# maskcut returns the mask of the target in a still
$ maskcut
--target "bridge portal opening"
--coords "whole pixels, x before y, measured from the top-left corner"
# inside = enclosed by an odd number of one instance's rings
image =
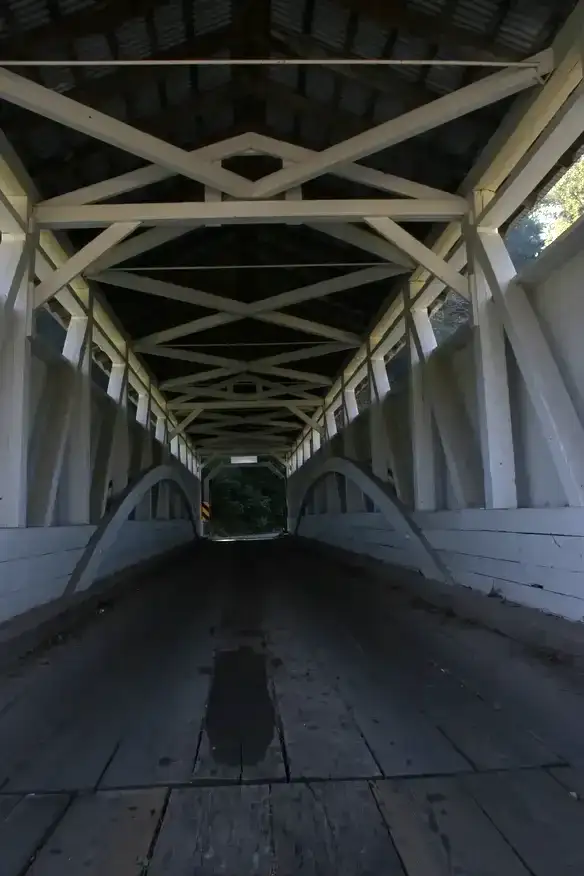
[[[284,530],[286,525],[286,483],[282,467],[278,462],[260,457],[242,457],[226,458],[217,462],[209,473],[204,485],[204,491],[210,510],[210,517],[206,525],[207,533],[211,538],[230,538],[278,533]]]

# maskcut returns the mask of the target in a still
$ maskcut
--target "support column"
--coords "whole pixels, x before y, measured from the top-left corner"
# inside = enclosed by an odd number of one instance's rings
[[[91,493],[92,479],[91,446],[92,409],[91,400],[92,328],[92,297],[89,303],[90,311],[87,317],[82,318],[72,317],[64,346],[63,355],[70,360],[74,369],[73,392],[66,458],[67,522],[74,524],[88,524],[91,519]]]
[[[432,417],[424,371],[424,365],[414,338],[414,328],[410,306],[411,299],[415,297],[418,284],[410,284],[404,291],[404,308],[406,319],[406,335],[410,358],[410,425],[412,450],[414,498],[414,510],[427,511],[436,510],[437,503],[436,494],[435,459]]]
[[[151,391],[139,393],[136,417],[136,421],[142,428],[139,433],[140,437],[140,448],[139,452],[140,468],[142,470],[148,469],[153,463],[153,436],[150,428],[151,406]],[[136,508],[136,519],[143,520],[148,520],[152,519],[153,498],[153,491],[149,491]]]
[[[325,483],[322,481],[315,486],[314,494],[313,513],[322,513],[325,506]],[[316,454],[320,450],[322,437],[321,432],[317,429],[313,429],[311,433],[312,449],[312,455]],[[319,421],[318,414],[314,418]]]
[[[169,519],[170,515],[170,493],[168,483],[161,482],[158,487],[156,500],[155,515],[156,519]],[[168,458],[168,422],[165,416],[161,414],[157,419],[155,437],[161,444],[163,448],[163,461],[166,462]]]
[[[392,468],[391,457],[383,408],[383,401],[389,392],[390,386],[383,356],[368,360],[370,392],[371,402],[369,409],[369,430],[371,463],[372,473],[384,481],[388,481],[388,470]]]
[[[130,450],[129,429],[127,405],[128,383],[128,361],[120,363],[115,363],[112,367],[107,392],[114,400],[117,406],[113,434],[113,438],[108,466],[108,488],[111,481],[114,496],[118,494],[127,486],[130,461]]]
[[[341,504],[337,476],[334,474],[328,474],[325,479],[325,492],[326,512],[332,514],[338,514],[341,510]],[[331,443],[332,439],[337,433],[337,427],[333,409],[329,407],[325,412],[325,428],[327,440],[327,451],[329,455],[333,455],[333,449]]]
[[[485,275],[477,257],[476,236],[476,219],[487,205],[492,196],[490,192],[474,192],[471,198],[470,220],[463,225],[467,251],[469,284],[472,304],[473,333],[480,440],[484,485],[485,507],[490,508],[517,508],[516,476],[505,342],[503,325],[496,311]]]
[[[354,430],[349,427],[359,415],[359,411],[356,399],[355,390],[351,388],[344,387],[342,393],[345,416],[345,426],[342,433],[344,454],[351,459],[357,460],[358,458]],[[366,510],[365,500],[362,492],[357,485],[352,482],[345,479],[346,513],[359,512]]]
[[[510,342],[555,465],[569,505],[584,507],[584,428],[526,291],[516,280],[516,271],[503,240],[497,232],[480,230],[476,234],[477,255],[493,296],[496,308]]]
[[[32,329],[32,302],[33,284],[31,255],[36,238],[31,228],[28,241],[3,234],[0,246],[0,527],[25,527],[27,522],[28,451],[30,428],[30,336]]]
[[[52,525],[57,522],[86,523],[90,522],[89,501],[91,484],[90,431],[90,388],[83,370],[89,351],[90,320],[86,317],[73,317],[70,322],[63,349],[63,357],[69,361],[47,364],[45,380],[37,410],[30,443],[29,460],[28,525]],[[57,498],[60,488],[65,501],[61,520],[57,521]]]
[[[481,466],[472,426],[464,408],[456,382],[448,363],[440,360],[439,354],[431,356],[438,347],[427,309],[411,310],[410,315],[413,339],[424,370],[425,385],[444,454],[455,499],[459,507],[476,507],[483,504],[483,493],[480,472]]]

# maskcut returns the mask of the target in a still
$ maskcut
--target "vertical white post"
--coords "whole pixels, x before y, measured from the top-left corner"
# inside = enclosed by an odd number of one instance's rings
[[[91,479],[91,460],[84,439],[88,431],[83,417],[88,413],[81,407],[84,396],[80,373],[88,344],[89,322],[88,317],[72,317],[68,328],[63,349],[63,356],[67,361],[47,364],[44,384],[34,419],[29,450],[28,524],[49,526],[59,522],[89,522],[88,496]],[[83,471],[76,471],[72,477],[69,469],[73,454],[82,454],[83,449],[87,453],[82,457]],[[64,521],[58,521],[56,513],[57,497],[60,485],[67,503],[62,515]],[[76,519],[75,497],[82,491],[87,503],[80,521]]]
[[[371,403],[369,409],[368,423],[370,443],[371,466],[373,474],[384,481],[388,481],[388,469],[393,468],[383,406],[383,401],[389,392],[390,386],[384,359],[380,356],[368,360]]]
[[[316,428],[312,432],[312,441],[313,453],[317,453],[321,446],[321,434]]]
[[[436,487],[433,428],[431,410],[425,380],[424,367],[413,335],[414,329],[410,305],[410,301],[415,295],[417,288],[411,288],[415,285],[411,283],[404,290],[404,308],[406,316],[406,334],[410,357],[410,421],[413,467],[414,503],[415,510],[436,510]]]
[[[329,474],[325,479],[325,492],[326,512],[330,514],[338,514],[341,510],[341,504],[336,474]],[[325,428],[328,445],[327,450],[332,456],[333,450],[331,443],[332,438],[337,434],[337,426],[333,407],[328,407],[325,411]]]
[[[455,499],[459,507],[477,507],[483,503],[483,493],[479,453],[473,429],[462,402],[455,378],[447,362],[435,356],[430,358],[437,345],[427,309],[411,310],[412,335],[424,372],[424,380],[447,465],[447,469]]]
[[[0,245],[0,306],[3,330],[0,336],[0,527],[24,527],[27,522],[27,495],[29,435],[30,349],[29,339],[32,328],[33,263],[37,232],[31,225],[28,240],[23,237],[15,238],[3,233]]]
[[[352,429],[353,423],[359,415],[359,411],[356,397],[355,390],[347,387],[343,387],[342,396],[345,415],[345,426],[343,430],[343,447],[345,455],[351,459],[358,460],[354,426]],[[354,512],[359,512],[365,510],[365,500],[362,492],[357,485],[348,480],[345,480],[346,511],[349,513]]]
[[[306,437],[303,442],[303,450],[304,462],[306,462],[310,459],[311,455],[311,432],[309,431]]]
[[[160,444],[164,446],[166,442],[167,428],[167,421],[163,414],[157,417],[155,432],[155,438]]]
[[[337,426],[336,421],[332,407],[328,407],[325,412],[325,428],[327,437],[327,441],[331,441],[333,437],[337,434]]]
[[[72,317],[64,348],[64,354],[72,363],[75,370],[72,405],[66,460],[67,517],[68,523],[79,524],[89,523],[91,518],[91,494],[92,472],[91,447],[91,420],[92,416],[91,391],[93,300],[90,295],[88,316],[83,318]]]
[[[129,428],[127,407],[128,387],[128,364],[127,360],[112,365],[107,391],[117,404],[113,438],[108,469],[108,484],[112,482],[114,495],[122,491],[127,486],[130,460]]]
[[[147,470],[153,463],[153,437],[150,426],[151,418],[151,390],[149,387],[148,391],[139,392],[137,409],[136,414],[136,421],[142,428],[140,432],[140,466],[141,470]],[[152,491],[149,491],[139,504],[136,510],[136,519],[145,520],[150,520],[152,517]]]
[[[547,442],[569,505],[579,507],[584,506],[584,430],[570,394],[529,298],[524,289],[516,280],[516,271],[502,238],[495,230],[479,230],[476,235],[477,255],[492,293],[497,312],[501,319]]]
[[[464,224],[468,262],[468,270],[473,316],[473,340],[475,360],[477,396],[485,502],[487,508],[517,508],[516,477],[504,331],[502,323],[496,311],[485,275],[477,257],[476,246],[476,218],[483,210],[492,195],[485,192],[475,192],[471,198],[470,221]]]

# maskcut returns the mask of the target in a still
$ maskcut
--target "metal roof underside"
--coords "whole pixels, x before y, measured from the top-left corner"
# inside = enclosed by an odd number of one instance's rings
[[[68,59],[291,58],[366,58],[482,60],[520,60],[548,46],[576,4],[570,0],[267,0],[5,0],[0,11],[0,56],[4,59]],[[474,81],[491,71],[466,67],[198,67],[72,68],[66,66],[25,68],[16,72],[188,150],[251,130],[318,151]],[[373,262],[375,256],[301,225],[246,225],[201,228],[128,262],[123,267],[188,266],[183,270],[150,272],[151,277],[249,302],[346,273],[350,267],[311,267],[234,270],[201,269],[205,266]],[[141,159],[6,103],[0,104],[0,124],[45,199],[141,167]],[[502,101],[365,159],[362,163],[454,194],[508,108],[508,101]],[[316,344],[318,339],[290,329],[246,319],[176,340],[172,345],[245,360],[270,355],[298,346]],[[289,308],[288,312],[363,336],[399,286],[399,276]],[[99,288],[130,337],[139,338],[208,313],[191,305],[104,285]],[[124,202],[201,200],[204,188],[195,182],[177,176],[122,196]],[[327,174],[303,186],[305,198],[383,197],[382,193]],[[252,180],[279,168],[276,159],[257,156],[230,159],[223,165]],[[192,363],[143,355],[159,382],[206,368]],[[297,367],[334,377],[352,352],[346,349],[302,362]],[[84,230],[69,233],[75,247],[84,244],[91,235]],[[406,228],[420,238],[427,236],[428,226],[409,222]],[[314,386],[314,392],[324,394],[327,388]]]

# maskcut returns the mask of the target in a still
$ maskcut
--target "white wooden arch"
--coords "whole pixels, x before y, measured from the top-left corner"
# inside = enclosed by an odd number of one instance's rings
[[[328,475],[337,473],[352,482],[371,500],[388,522],[391,528],[398,532],[416,546],[419,559],[419,569],[426,576],[448,583],[454,583],[448,569],[428,541],[422,531],[413,520],[406,507],[400,500],[390,486],[377,477],[363,465],[346,457],[336,456],[325,459],[317,469],[301,472],[308,482],[303,484],[304,492],[296,518],[292,527],[292,533],[297,534],[309,500],[316,485]]]
[[[162,464],[146,470],[120,494],[110,509],[101,520],[73,571],[62,596],[69,596],[80,590],[85,590],[93,583],[99,567],[104,556],[113,545],[124,523],[146,494],[158,484],[165,482],[173,483],[184,497],[195,538],[199,536],[197,521],[200,515],[200,487],[193,488],[196,482],[193,477],[188,475],[178,466]]]

